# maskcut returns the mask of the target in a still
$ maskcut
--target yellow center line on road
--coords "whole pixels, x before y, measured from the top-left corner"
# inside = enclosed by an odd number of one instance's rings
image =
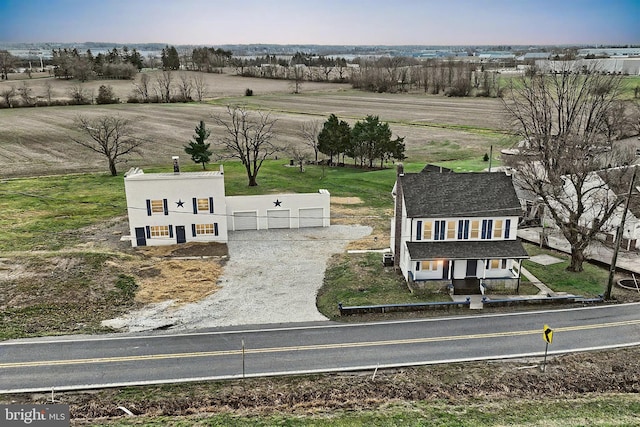
[[[318,344],[303,346],[273,347],[269,348],[247,349],[243,350],[245,354],[256,354],[299,351],[355,348],[396,345],[419,344],[437,342],[519,336],[542,334],[542,328],[534,330],[528,330],[461,335],[406,339],[359,342],[324,344]],[[222,356],[233,355],[242,355],[243,349],[238,350],[212,351],[166,354],[106,357],[79,359],[0,363],[0,369],[42,366],[53,366],[83,364],[116,363],[138,361]],[[640,324],[640,319],[626,321],[553,328],[554,333],[606,328],[610,328]]]

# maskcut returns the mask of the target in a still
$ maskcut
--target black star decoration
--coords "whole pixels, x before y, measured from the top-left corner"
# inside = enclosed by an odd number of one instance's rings
[[[280,207],[282,202],[283,201],[279,201],[278,198],[274,203],[274,204],[276,207]]]
[[[180,200],[176,202],[177,206],[178,207],[182,207],[180,208],[184,207],[184,202]]]

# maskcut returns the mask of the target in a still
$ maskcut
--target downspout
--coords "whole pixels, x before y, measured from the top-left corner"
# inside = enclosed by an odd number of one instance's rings
[[[518,272],[517,285],[517,289],[516,290],[518,294],[519,292],[519,288],[521,280],[521,271],[522,259],[519,259],[518,262]]]

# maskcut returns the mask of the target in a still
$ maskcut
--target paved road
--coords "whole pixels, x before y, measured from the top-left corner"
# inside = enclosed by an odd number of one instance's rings
[[[329,322],[248,329],[232,328],[200,331],[193,333],[133,336],[81,337],[13,341],[0,344],[0,393],[94,388],[112,386],[236,378],[250,376],[357,370],[475,360],[541,356],[544,351],[542,328],[545,323],[554,329],[554,340],[549,350],[549,355],[600,348],[640,345],[640,303],[619,305],[496,315],[477,315],[443,318],[361,324],[338,324]]]

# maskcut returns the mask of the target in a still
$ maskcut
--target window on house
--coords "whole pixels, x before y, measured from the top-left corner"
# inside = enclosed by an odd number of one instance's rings
[[[507,259],[492,259],[486,261],[486,268],[489,269],[506,269],[507,267]]]
[[[198,212],[209,212],[209,202],[208,198],[200,198],[198,199],[197,200],[197,208]]]
[[[168,215],[168,208],[167,199],[158,199],[154,200],[146,199],[147,216],[155,215],[159,214]]]
[[[417,263],[417,270],[428,271],[437,271],[440,265],[441,265],[441,261],[421,261]]]
[[[217,223],[215,224],[196,224],[195,227],[196,235],[218,235],[218,228]]]
[[[424,221],[423,226],[423,234],[424,239],[429,240],[433,239],[432,238],[432,222],[430,221]]]
[[[491,239],[493,224],[493,220],[489,219],[490,220],[483,220],[482,223],[482,230],[481,239]]]
[[[169,232],[169,226],[164,225],[166,226],[150,226],[150,237],[153,238],[165,237],[169,237],[170,233]]]
[[[495,225],[493,233],[494,238],[502,238],[503,228],[503,221],[501,220],[496,220],[495,223]]]
[[[469,237],[469,220],[459,220],[458,223],[458,240],[468,239]]]
[[[453,240],[456,238],[455,229],[455,221],[448,221],[447,224],[447,239],[449,240]]]
[[[471,239],[477,239],[479,236],[479,224],[480,224],[479,220],[475,220],[471,221]]]
[[[193,214],[210,213],[214,213],[214,208],[213,197],[207,198],[192,198],[193,208]]]
[[[163,201],[161,200],[151,200],[151,209],[152,213],[162,213],[164,212],[163,205]]]
[[[434,236],[434,240],[444,240],[445,236],[445,233],[446,221],[442,220],[437,220],[439,221],[435,221]]]
[[[506,219],[508,220],[505,220],[505,228],[504,237],[505,239],[509,239],[510,235],[511,220],[510,219]]]

